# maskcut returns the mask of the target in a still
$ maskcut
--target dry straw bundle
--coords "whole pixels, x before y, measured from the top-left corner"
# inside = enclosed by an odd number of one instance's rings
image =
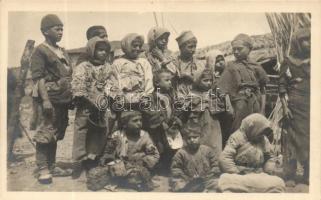
[[[266,16],[268,22],[274,39],[277,53],[277,57],[278,61],[277,68],[276,70],[278,71],[281,63],[283,62],[285,57],[289,56],[291,53],[292,34],[299,28],[304,27],[311,27],[311,15],[308,13],[267,13]],[[286,133],[282,126],[283,112],[281,102],[279,98],[277,99],[276,105],[271,113],[269,117],[272,127],[274,135],[274,140],[272,144],[273,148],[273,154],[278,155],[282,152],[281,147],[282,142],[281,141],[281,135]]]

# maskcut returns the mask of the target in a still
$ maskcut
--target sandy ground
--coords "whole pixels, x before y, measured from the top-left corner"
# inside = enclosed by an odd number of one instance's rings
[[[65,192],[80,191],[84,192],[89,191],[86,187],[85,180],[86,182],[85,172],[78,180],[74,180],[69,177],[55,177],[52,184],[46,185],[39,184],[37,180],[33,177],[33,172],[36,168],[35,163],[35,150],[25,135],[21,138],[17,139],[14,149],[14,152],[19,160],[18,162],[12,163],[8,166],[7,175],[7,187],[8,191],[54,191]],[[57,165],[63,167],[71,167],[71,152],[73,133],[73,128],[74,114],[71,110],[70,115],[70,120],[64,140],[58,143],[57,160]],[[30,103],[29,105],[30,99],[24,99],[24,103],[21,107],[21,118],[22,124],[26,127],[28,127],[31,110]],[[168,185],[168,177],[160,176],[155,176],[152,181],[159,186],[154,189],[155,192],[167,192],[169,188]],[[308,192],[308,185],[299,184],[292,188],[287,188],[286,192],[294,193],[297,192]],[[35,132],[27,129],[31,137],[32,137]],[[132,191],[119,188],[115,191]],[[109,190],[101,190],[106,192]]]

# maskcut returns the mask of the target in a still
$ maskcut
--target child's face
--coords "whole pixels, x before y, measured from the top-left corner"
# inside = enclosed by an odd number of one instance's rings
[[[252,139],[252,142],[257,143],[259,143],[264,140],[264,135],[261,134],[256,136]]]
[[[213,83],[213,79],[209,77],[205,77],[201,78],[201,79],[199,83],[199,87],[202,89],[207,90],[211,89],[211,87]]]
[[[187,139],[186,141],[187,145],[190,149],[195,150],[200,146],[200,135],[194,133],[190,133],[187,135]]]
[[[94,55],[95,59],[105,62],[103,61],[106,61],[108,54],[109,53],[108,48],[105,43],[97,43],[95,49]]]
[[[134,40],[131,44],[131,48],[129,52],[128,53],[128,57],[132,59],[136,59],[138,57],[142,50],[142,45],[144,44],[140,43],[142,42],[138,40]]]
[[[186,56],[187,57],[192,57],[194,54],[196,50],[197,44],[197,42],[195,41],[191,41],[187,42],[188,43],[182,45],[180,49],[182,55]]]
[[[54,42],[58,42],[62,39],[63,33],[63,26],[61,25],[58,25],[54,26],[50,28],[49,28],[43,32],[46,37],[50,39],[50,40]]]
[[[172,78],[171,74],[167,72],[162,72],[164,73],[159,74],[159,81],[157,85],[160,89],[164,91],[168,91],[172,88],[172,84],[171,79]]]
[[[264,141],[264,137],[268,137],[266,138],[271,139],[271,135],[273,138],[273,134],[272,129],[268,128],[265,129],[259,134],[252,139],[252,142],[256,143],[260,143],[260,142]]]
[[[169,35],[167,34],[163,34],[163,35],[159,37],[156,41],[156,45],[159,49],[163,50],[167,47]]]
[[[237,60],[243,60],[247,59],[249,54],[251,50],[249,47],[250,46],[245,45],[243,41],[237,40],[232,43],[232,50],[234,55]]]
[[[218,70],[224,69],[225,65],[225,60],[223,56],[217,56],[215,65],[215,69]]]
[[[140,129],[141,131],[142,125],[142,117],[138,115],[138,116],[131,117],[128,122],[126,128],[128,130],[135,133],[139,133]]]

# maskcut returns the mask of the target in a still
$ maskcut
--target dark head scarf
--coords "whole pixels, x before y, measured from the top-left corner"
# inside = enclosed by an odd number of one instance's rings
[[[49,15],[44,16],[41,21],[41,30],[47,30],[47,29],[52,27],[55,26],[59,25],[63,25],[62,21],[61,21],[57,15],[51,14],[47,14]]]
[[[122,51],[126,54],[130,53],[132,42],[137,39],[143,44],[144,42],[144,37],[141,35],[139,35],[135,33],[130,33],[126,35],[121,41],[121,47]]]

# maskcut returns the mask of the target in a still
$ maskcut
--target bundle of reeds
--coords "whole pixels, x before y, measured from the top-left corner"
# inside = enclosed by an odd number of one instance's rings
[[[267,13],[266,16],[268,22],[274,39],[277,52],[278,63],[282,63],[285,57],[288,56],[291,49],[291,40],[292,34],[297,28],[302,27],[310,27],[311,23],[311,15],[308,13]]]
[[[289,56],[291,51],[292,35],[294,31],[298,28],[303,27],[311,27],[311,15],[307,13],[267,13],[266,16],[268,22],[273,36],[276,48],[278,62],[276,70],[279,71],[280,64],[283,62],[285,57]],[[281,135],[285,134],[283,130],[281,121],[283,117],[283,112],[281,102],[279,98],[278,98],[275,106],[269,118],[271,123],[274,136],[274,140],[272,143],[272,149],[274,154],[277,155],[281,154]]]

